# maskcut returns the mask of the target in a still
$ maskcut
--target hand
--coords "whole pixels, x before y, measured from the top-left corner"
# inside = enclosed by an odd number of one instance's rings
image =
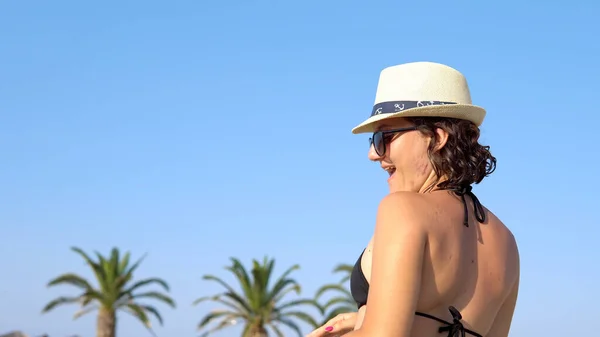
[[[316,329],[306,336],[307,337],[335,336],[341,336],[353,330],[357,320],[358,312],[352,312],[340,314],[330,320],[322,326]]]

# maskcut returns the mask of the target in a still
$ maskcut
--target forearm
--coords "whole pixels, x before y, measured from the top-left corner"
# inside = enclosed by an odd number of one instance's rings
[[[366,334],[362,333],[364,332],[360,330],[362,329],[357,329],[359,330],[354,330],[348,333],[343,335],[343,337],[367,337]],[[377,337],[375,336],[368,336],[371,337]]]
[[[343,337],[391,337],[388,332],[380,331],[376,331],[370,332],[372,331],[366,331],[363,329],[358,329],[343,335]],[[401,335],[403,336],[392,336],[395,337],[402,337],[406,335]]]

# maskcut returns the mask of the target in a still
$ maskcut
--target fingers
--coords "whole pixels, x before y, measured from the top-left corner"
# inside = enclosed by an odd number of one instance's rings
[[[343,314],[340,314],[335,317],[319,328],[311,332],[307,337],[322,337],[337,336],[342,335],[349,332],[353,330],[355,323],[356,318],[354,313],[347,313]]]
[[[353,330],[356,322],[355,315],[349,314],[341,314],[341,318],[331,324],[325,326],[324,330],[328,333],[324,336],[331,336],[329,335],[337,336],[342,335],[349,332]]]

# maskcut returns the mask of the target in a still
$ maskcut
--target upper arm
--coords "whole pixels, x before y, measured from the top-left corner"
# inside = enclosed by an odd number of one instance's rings
[[[400,193],[387,195],[382,201],[378,211],[373,243],[370,284],[367,308],[361,330],[368,336],[396,337],[409,336],[410,334],[420,290],[422,270],[422,264],[427,238],[426,232],[421,222],[417,206],[413,196]]]
[[[516,280],[508,296],[505,300],[497,314],[493,324],[488,333],[485,337],[508,337],[516,305],[519,289],[519,283],[520,275],[519,270],[520,268],[517,257],[517,275]]]
[[[365,304],[358,309],[357,315],[357,319],[355,323],[354,330],[357,330],[361,328],[365,315],[367,306]]]

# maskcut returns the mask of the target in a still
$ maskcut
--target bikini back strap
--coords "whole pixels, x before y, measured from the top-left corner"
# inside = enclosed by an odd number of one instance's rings
[[[478,199],[472,191],[472,186],[468,185],[460,188],[452,189],[456,194],[462,198],[464,209],[465,216],[464,219],[464,225],[468,228],[468,209],[466,201],[465,195],[469,195],[473,201],[474,206],[474,210],[475,216],[478,222],[481,223],[485,222],[485,211],[483,207]]]
[[[446,325],[439,328],[438,330],[440,333],[448,331],[448,337],[466,337],[466,332],[476,337],[483,337],[483,336],[471,330],[465,328],[461,322],[462,316],[458,310],[454,307],[450,305],[449,310],[453,318],[453,322],[451,323],[428,314],[417,312],[416,315],[428,318],[439,322]]]

